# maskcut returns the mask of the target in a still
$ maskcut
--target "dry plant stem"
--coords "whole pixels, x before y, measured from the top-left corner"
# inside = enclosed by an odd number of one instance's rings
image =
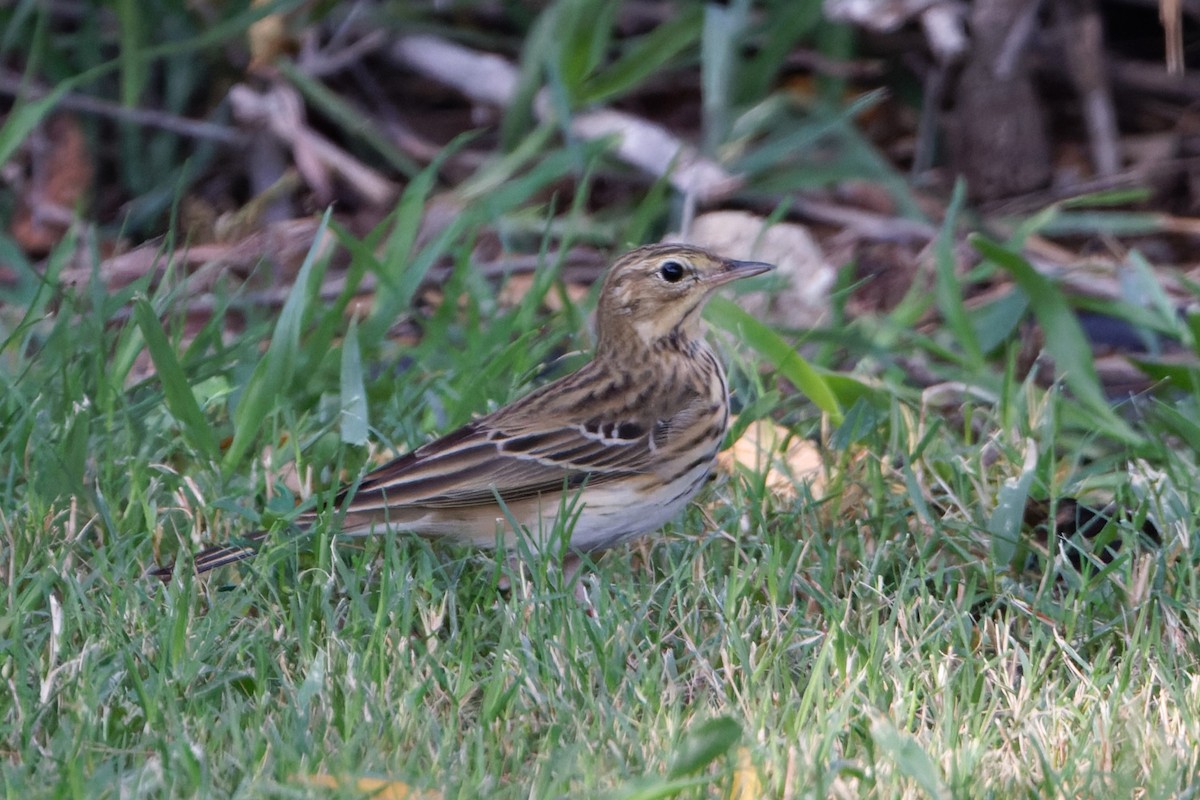
[[[358,63],[366,56],[382,48],[388,41],[389,35],[385,30],[370,30],[351,44],[331,55],[326,55],[327,48],[321,52],[307,56],[299,65],[306,74],[314,78],[319,78],[340,72],[348,67]]]
[[[161,274],[169,261],[174,260],[177,271],[190,277],[195,270],[209,263],[218,265],[218,272],[240,271],[248,273],[266,255],[282,265],[299,265],[311,246],[319,223],[314,219],[303,218],[264,225],[238,242],[194,245],[164,255],[160,243],[149,243],[123,254],[104,259],[95,270],[96,278],[112,292],[150,274]],[[60,275],[60,282],[65,285],[85,285],[93,276],[92,264],[87,260],[79,265],[64,269]]]
[[[842,227],[852,231],[859,237],[878,241],[923,243],[933,239],[936,234],[936,228],[921,221],[876,214],[855,208],[807,198],[796,197],[791,199],[791,211],[810,220]],[[771,213],[783,198],[771,198],[759,208],[765,213]]]
[[[993,77],[998,80],[1011,80],[1016,72],[1021,58],[1027,48],[1036,26],[1037,16],[1041,6],[1041,0],[1030,0],[1020,11],[1004,38],[1000,50],[993,63],[992,72]]]
[[[1182,22],[1183,6],[1183,0],[1159,0],[1160,18],[1163,26],[1166,46],[1166,67],[1169,74],[1177,76],[1183,74],[1184,68],[1184,56]]]
[[[944,65],[957,62],[968,47],[969,41],[964,25],[964,10],[959,6],[946,3],[931,6],[922,13],[920,19],[927,41],[938,62]]]
[[[303,106],[297,93],[292,87],[277,83],[262,94],[245,85],[234,86],[229,93],[236,117],[245,124],[265,128],[280,140],[291,146],[296,165],[314,191],[327,203],[332,199],[333,191],[330,173],[339,175],[350,188],[374,206],[383,206],[395,196],[396,187],[376,172],[310,128],[303,119]]]
[[[1070,75],[1082,102],[1092,154],[1093,167],[1098,175],[1105,177],[1115,175],[1120,168],[1120,148],[1115,109],[1106,73],[1102,22],[1093,0],[1068,0],[1057,5],[1060,34],[1063,38]]]
[[[174,252],[175,263],[188,275],[189,290],[183,306],[187,313],[209,313],[221,306],[253,308],[282,307],[291,291],[290,284],[259,291],[244,292],[233,298],[218,298],[209,292],[219,276],[234,270],[250,271],[264,253],[275,252],[280,248],[259,232],[238,243],[198,245]],[[146,246],[101,262],[98,272],[106,287],[111,291],[127,285],[151,271],[162,273],[167,262],[158,248]],[[558,260],[560,255],[551,250],[544,259],[534,256],[516,256],[472,265],[472,272],[488,279],[498,279],[508,275],[533,273],[546,263]],[[589,284],[595,281],[604,268],[603,260],[591,251],[573,248],[563,258],[562,276],[568,283]],[[333,302],[346,288],[345,275],[334,275],[323,281],[316,295],[324,302]],[[64,271],[61,280],[64,285],[82,285],[91,278],[91,268],[72,268]],[[437,267],[430,270],[422,284],[422,289],[441,284],[449,278],[451,268]],[[295,243],[308,247],[313,231],[308,220],[298,220],[288,224],[301,226],[296,230]],[[358,295],[369,294],[377,286],[374,274],[363,275],[356,288]],[[128,310],[115,314],[116,319],[128,318]]]
[[[667,175],[673,187],[686,194],[694,194],[699,203],[709,203],[726,196],[741,186],[741,178],[733,175],[661,126],[634,115],[606,108],[577,112],[569,122],[571,132],[583,139],[592,140],[614,135],[619,137],[617,157],[656,178]],[[502,57],[469,49],[436,36],[404,36],[392,46],[392,59],[428,78],[454,88],[476,103],[499,107],[509,106],[516,95],[519,78],[517,67]],[[540,120],[550,120],[555,115],[548,94],[543,90],[535,100],[534,110]]]
[[[1174,100],[1200,100],[1200,76],[1184,74],[1172,75],[1161,66],[1150,62],[1126,58],[1113,58],[1108,61],[1113,82],[1123,88]]]
[[[129,107],[69,91],[58,101],[57,108],[92,114],[147,127],[155,128],[191,138],[207,140],[234,147],[244,147],[247,141],[246,135],[242,132],[229,127],[205,121],[189,119],[165,112]],[[20,76],[8,70],[0,70],[0,94],[32,100],[44,98],[49,90],[28,83]]]

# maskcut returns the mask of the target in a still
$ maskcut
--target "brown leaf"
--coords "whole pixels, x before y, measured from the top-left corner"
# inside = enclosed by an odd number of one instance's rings
[[[756,474],[766,474],[766,488],[774,495],[784,500],[794,500],[797,496],[796,486],[802,482],[807,483],[811,497],[819,500],[825,492],[827,481],[823,459],[816,445],[769,420],[763,419],[752,423],[732,446],[717,456],[718,468],[732,475],[739,466]]]
[[[511,274],[506,280],[498,298],[501,305],[507,307],[513,307],[519,304],[535,283],[536,277],[533,273]],[[585,299],[588,293],[588,286],[577,283],[566,283],[566,294],[571,302],[578,305]],[[543,299],[543,304],[548,310],[556,312],[563,310],[564,305],[560,294],[553,290],[546,293]]]
[[[93,166],[81,126],[75,116],[66,113],[53,116],[40,132],[30,138],[30,176],[21,191],[10,229],[13,237],[26,252],[35,256],[44,256],[59,242],[71,225],[77,207],[90,191],[93,177]]]
[[[250,25],[247,34],[251,60],[249,66],[249,72],[259,72],[270,66],[279,56],[296,50],[295,43],[289,35],[284,14],[274,13],[265,16]],[[253,0],[252,5],[257,8],[267,5],[270,0]]]
[[[416,789],[399,780],[364,777],[342,776],[338,777],[325,773],[318,773],[310,776],[300,776],[299,780],[312,786],[344,791],[349,788],[353,788],[372,800],[441,800],[443,796],[440,792]]]
[[[752,760],[749,748],[742,746],[737,749],[737,764],[734,770],[730,791],[727,796],[728,800],[756,800],[765,796],[763,785],[759,773]]]

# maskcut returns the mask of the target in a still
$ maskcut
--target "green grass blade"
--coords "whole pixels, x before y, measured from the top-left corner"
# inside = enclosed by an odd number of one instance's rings
[[[117,0],[115,7],[119,32],[120,89],[121,103],[127,107],[133,107],[137,105],[147,81],[147,63],[142,59],[145,37],[143,28],[145,13],[141,3],[131,0]]]
[[[134,303],[133,312],[134,318],[141,332],[163,388],[165,401],[169,410],[181,424],[183,435],[190,445],[210,458],[217,458],[219,450],[217,439],[210,424],[204,415],[189,384],[184,370],[177,358],[155,311],[146,298],[138,298]]]
[[[1152,412],[1162,426],[1176,436],[1195,452],[1200,452],[1200,425],[1197,421],[1200,416],[1194,413],[1194,408],[1185,413],[1174,407],[1160,401],[1155,404]]]
[[[5,165],[19,147],[34,129],[73,87],[83,82],[77,78],[73,81],[64,82],[41,99],[27,103],[20,103],[8,114],[3,125],[0,129],[0,166]]]
[[[303,319],[312,291],[312,279],[329,224],[331,210],[327,210],[314,236],[314,241],[298,273],[282,309],[267,350],[251,376],[234,413],[235,433],[223,461],[224,468],[231,471],[236,467],[257,435],[262,431],[263,423],[275,405],[275,396],[290,387],[298,357]]]
[[[105,76],[121,65],[120,59],[115,59],[60,82],[44,97],[28,103],[18,102],[0,127],[0,166],[4,165],[37,125],[59,104],[64,96]],[[169,43],[144,48],[141,53],[142,69],[148,69],[153,59],[177,56],[211,47],[232,38],[244,36],[247,28],[250,24],[273,13],[282,13],[300,5],[303,0],[277,0],[263,5],[255,5],[231,18],[215,25],[189,40]]]
[[[1022,470],[1018,477],[1007,479],[998,492],[996,505],[989,518],[987,526],[991,539],[991,550],[993,569],[999,573],[1012,568],[1019,550],[1020,534],[1030,490],[1036,471],[1038,456],[1037,444],[1031,439],[1026,442],[1027,450]]]
[[[342,344],[342,354],[340,376],[341,414],[340,420],[341,438],[344,443],[356,446],[366,444],[368,437],[368,412],[362,366],[361,352],[359,346],[357,320],[353,318]]]
[[[708,304],[704,315],[711,323],[734,334],[770,361],[780,373],[804,394],[838,425],[842,420],[842,411],[837,398],[821,375],[788,343],[777,333],[730,300],[715,296]]]
[[[1128,444],[1139,444],[1143,439],[1127,423],[1115,414],[1104,395],[1094,364],[1090,346],[1070,305],[1055,283],[1039,273],[1023,257],[980,235],[974,233],[968,240],[981,254],[1008,271],[1029,299],[1032,310],[1044,332],[1046,345],[1065,384],[1094,417],[1097,431]]]
[[[475,135],[468,133],[458,136],[442,149],[438,156],[409,182],[402,195],[394,215],[395,225],[384,242],[378,275],[380,280],[373,311],[363,325],[363,338],[370,343],[380,340],[399,314],[407,309],[428,268],[470,217],[466,214],[459,214],[434,242],[425,247],[422,263],[415,263],[413,250],[425,211],[426,203],[436,184],[438,174],[445,160],[471,140]]]
[[[705,5],[702,27],[702,51],[701,78],[703,115],[704,153],[714,155],[719,144],[726,139],[730,124],[733,89],[737,84],[740,48],[750,6],[745,0],[737,0],[727,6],[713,3]]]
[[[929,796],[938,800],[949,800],[952,796],[939,768],[930,755],[911,734],[901,731],[889,720],[877,711],[871,714],[870,733],[872,739],[884,755],[892,761],[900,772],[915,781]]]
[[[586,81],[582,91],[584,104],[600,104],[631,91],[649,78],[660,74],[667,65],[681,53],[695,44],[699,36],[704,12],[700,5],[684,7],[673,19],[655,28],[635,42],[610,66]]]
[[[611,45],[617,5],[606,0],[561,0],[550,10],[555,16],[556,36],[553,40],[552,65],[573,105],[582,104],[584,87],[589,77],[602,62]]]
[[[742,738],[742,729],[740,724],[730,717],[724,716],[703,721],[688,730],[678,745],[668,773],[668,779],[676,779],[703,769],[716,759],[730,750]]]
[[[935,288],[938,305],[948,327],[953,334],[969,365],[977,369],[983,365],[984,356],[964,304],[962,288],[955,274],[954,248],[956,224],[965,196],[965,182],[960,178],[956,184],[935,244],[936,276]]]

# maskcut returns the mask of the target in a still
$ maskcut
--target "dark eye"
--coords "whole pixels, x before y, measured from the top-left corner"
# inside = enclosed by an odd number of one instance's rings
[[[670,283],[678,282],[684,276],[685,270],[682,264],[676,261],[670,260],[663,263],[660,268],[660,273],[664,280]]]

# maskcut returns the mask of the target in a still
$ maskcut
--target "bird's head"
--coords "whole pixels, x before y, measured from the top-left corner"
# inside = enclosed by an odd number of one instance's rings
[[[597,314],[598,351],[603,352],[641,346],[650,350],[665,345],[680,347],[697,338],[701,331],[700,315],[706,301],[716,288],[737,279],[759,275],[774,268],[766,263],[726,259],[699,248],[676,244],[662,244],[638,248],[622,256],[611,268],[601,289]]]

